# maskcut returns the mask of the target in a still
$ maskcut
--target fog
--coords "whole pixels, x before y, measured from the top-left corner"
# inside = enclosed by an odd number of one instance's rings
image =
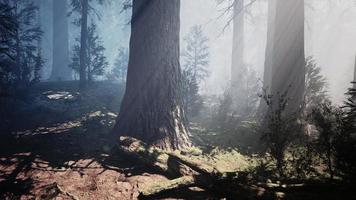
[[[340,103],[344,97],[344,93],[349,86],[349,82],[353,79],[353,74],[356,50],[356,23],[352,20],[356,18],[356,2],[351,0],[307,0],[305,7],[305,45],[306,57],[312,56],[321,68],[328,81],[330,94],[334,101]],[[221,94],[229,84],[231,64],[232,22],[231,24],[232,11],[227,11],[228,2],[218,3],[214,0],[181,0],[181,47],[185,46],[183,39],[191,27],[198,24],[203,26],[204,33],[209,38],[210,56],[209,70],[210,74],[201,87],[201,93]],[[258,72],[258,76],[262,79],[263,75],[267,30],[267,0],[259,0],[247,8],[248,13],[245,17],[245,36],[244,40],[245,46],[244,62]],[[99,33],[103,38],[109,63],[113,65],[118,52],[118,47],[128,47],[130,31],[130,11],[123,11],[120,1],[114,1],[109,4],[103,5],[99,12],[100,17],[92,17],[98,24]],[[45,49],[51,49],[50,39],[52,33],[47,23],[51,23],[46,19],[43,27],[46,31],[44,41]],[[79,33],[79,29],[71,24],[71,47],[74,39]],[[47,63],[52,63],[51,55],[47,55]],[[50,70],[46,70],[45,77],[49,76]],[[43,9],[48,12],[48,8]]]
[[[305,7],[305,45],[306,57],[311,56],[315,59],[316,63],[322,68],[322,72],[328,80],[330,95],[335,102],[339,103],[343,101],[344,94],[353,79],[353,74],[356,50],[356,23],[352,20],[356,18],[356,5],[355,1],[349,0],[338,0],[334,1],[326,0],[307,0]],[[191,27],[198,24],[203,26],[203,31],[209,39],[210,55],[210,62],[208,67],[210,72],[209,76],[202,85],[201,89],[203,93],[221,94],[225,88],[229,85],[231,65],[232,24],[231,23],[232,11],[227,12],[228,2],[219,4],[214,0],[181,0],[181,49],[185,45],[183,39]],[[267,4],[266,0],[258,0],[251,6],[247,7],[248,15],[245,15],[245,49],[244,62],[258,72],[258,76],[262,79],[266,44],[267,28]],[[130,27],[130,11],[122,11],[119,0],[111,3],[109,7],[104,6],[105,12],[101,12],[101,18],[98,22],[99,31],[103,38],[107,56],[110,64],[114,63],[118,47],[128,47]]]
[[[350,83],[353,79],[353,74],[356,50],[356,23],[352,20],[356,18],[356,6],[355,1],[343,0],[332,1],[324,0],[308,0],[305,7],[306,11],[305,30],[305,43],[306,57],[313,56],[317,63],[322,69],[322,73],[325,74],[329,84],[330,95],[334,101],[339,103],[343,100],[346,89],[350,87]],[[217,5],[215,1],[197,0],[192,1],[188,0],[183,0],[181,10],[181,35],[185,35],[188,31],[190,26],[197,24],[202,24],[206,33],[210,39],[211,57],[211,62],[209,66],[211,70],[211,75],[207,80],[205,87],[209,92],[220,93],[228,84],[230,78],[231,56],[232,27],[228,23],[232,13],[224,13],[227,4]],[[249,7],[250,14],[246,16],[245,43],[245,63],[255,69],[261,78],[263,74],[267,28],[267,2],[259,0],[251,7]]]

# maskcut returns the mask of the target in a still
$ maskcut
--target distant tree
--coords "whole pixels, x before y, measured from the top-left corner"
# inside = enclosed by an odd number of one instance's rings
[[[265,61],[263,86],[267,93],[273,95],[285,93],[288,89],[288,104],[286,107],[285,112],[290,113],[294,113],[300,110],[303,100],[305,77],[305,63],[304,40],[304,0],[273,0],[268,2],[269,5],[268,10],[268,27],[267,36],[266,57]],[[265,103],[262,100],[260,111],[264,116],[268,109]],[[276,105],[279,103],[275,100]],[[289,11],[293,9],[293,13]]]
[[[103,75],[105,70],[108,66],[108,63],[106,58],[104,54],[105,53],[105,49],[103,45],[102,39],[98,36],[97,32],[97,28],[96,26],[93,22],[89,27],[88,32],[87,51],[87,55],[85,59],[87,60],[86,75],[86,79],[87,79],[89,83],[94,81],[94,77]],[[74,54],[72,58],[72,62],[69,66],[74,69],[77,73],[79,72],[80,74],[80,45],[76,44],[73,49]],[[78,37],[76,41],[78,41],[79,43],[79,41]]]
[[[92,1],[90,0],[71,0],[72,11],[70,12],[76,12],[80,14],[80,20],[77,21],[80,26],[81,30],[80,33],[80,45],[79,68],[79,86],[81,90],[85,90],[87,86],[87,67],[88,63],[87,59],[88,51],[87,47],[88,41],[88,18],[90,11],[94,10],[92,6],[88,4]],[[104,0],[97,0],[98,4],[103,4]]]
[[[186,44],[186,46],[182,52],[181,56],[182,60],[183,70],[192,75],[197,82],[199,83],[207,77],[209,73],[207,69],[209,62],[209,48],[208,43],[209,39],[205,36],[201,25],[194,25],[190,30],[188,34],[184,37],[184,41]]]
[[[209,53],[208,38],[204,34],[201,25],[196,25],[191,27],[190,31],[184,39],[186,46],[182,52],[181,56],[183,67],[183,101],[187,119],[198,115],[202,107],[203,102],[201,97],[199,93],[199,85],[209,74],[207,69],[209,62]]]
[[[38,25],[36,18],[37,8],[32,1],[26,0],[11,0],[13,1],[2,0],[0,4],[4,12],[2,12],[3,17],[1,20],[1,29],[3,29],[1,33],[1,52],[2,54],[0,58],[1,66],[1,79],[5,84],[7,89],[12,88],[14,92],[20,89],[24,89],[31,85],[31,83],[36,82],[38,77],[37,73],[41,66],[42,58],[38,52],[40,51],[38,45],[42,35],[42,31]]]
[[[249,67],[245,67],[243,72],[241,71],[244,75],[240,77],[240,80],[231,88],[232,102],[231,108],[232,112],[240,118],[247,119],[252,117],[256,115],[258,105],[260,88],[259,80],[255,71]]]
[[[232,55],[231,66],[231,93],[233,100],[233,109],[240,115],[244,115],[241,109],[244,109],[242,104],[246,104],[246,92],[248,91],[247,84],[248,80],[246,74],[249,70],[247,66],[245,65],[244,60],[244,37],[245,21],[244,23],[245,17],[244,0],[233,0],[231,5],[233,10],[232,14],[233,30]]]
[[[119,48],[117,57],[115,61],[114,66],[111,71],[107,74],[108,79],[111,80],[119,81],[123,83],[127,82],[126,81],[127,71],[129,55],[128,49],[126,48],[120,47],[122,48]]]
[[[72,71],[68,66],[70,61],[69,54],[69,42],[68,21],[68,17],[67,0],[54,0],[53,3],[53,51],[52,70],[50,80],[54,81],[63,80],[61,81],[68,80],[72,80]]]

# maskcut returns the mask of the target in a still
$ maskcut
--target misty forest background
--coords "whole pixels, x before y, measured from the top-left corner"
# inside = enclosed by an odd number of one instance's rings
[[[111,0],[0,0],[0,199],[311,199],[355,199],[356,162],[356,1],[350,0]]]

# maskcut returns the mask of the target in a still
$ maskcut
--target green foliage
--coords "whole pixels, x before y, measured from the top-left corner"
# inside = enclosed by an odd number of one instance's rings
[[[335,141],[337,137],[341,134],[342,129],[342,114],[343,116],[342,110],[332,106],[330,102],[325,102],[327,103],[320,104],[319,107],[314,109],[312,113],[314,123],[319,134],[317,139],[316,146],[320,155],[323,160],[324,164],[327,166],[329,175],[333,180],[334,174],[334,169],[335,147]]]
[[[106,75],[108,79],[109,80],[114,81],[118,81],[122,83],[125,83],[126,81],[127,72],[129,57],[129,52],[127,48],[121,47],[120,47],[118,51],[118,54],[114,64],[114,66],[110,72]]]
[[[103,43],[101,39],[98,35],[97,32],[97,28],[96,26],[93,22],[88,29],[88,41],[87,48],[88,46],[87,57],[87,64],[86,71],[88,82],[93,81],[96,79],[94,77],[102,76],[104,74],[104,70],[108,67],[108,63],[106,58],[104,54],[105,50]],[[73,47],[73,53],[72,62],[69,66],[74,69],[76,73],[79,73],[80,59],[80,46],[81,45],[77,44]],[[80,42],[79,38],[75,39],[78,43]]]
[[[316,65],[315,61],[311,58],[313,57],[308,57],[306,60],[305,82],[304,99],[304,105],[305,114],[307,115],[311,113],[313,109],[319,105],[328,101],[327,88],[327,84],[326,79],[321,73],[321,68]]]
[[[31,84],[38,81],[39,77],[39,72],[43,62],[42,57],[38,52],[40,51],[38,46],[42,36],[42,32],[40,28],[37,24],[36,16],[38,9],[31,0],[11,0],[13,1],[5,0],[0,0],[1,19],[1,23],[0,27],[1,31],[0,35],[1,39],[0,48],[0,69],[1,93],[15,93],[18,91],[27,89]]]
[[[183,107],[186,114],[186,118],[189,120],[193,117],[197,116],[202,108],[203,104],[203,100],[201,96],[199,94],[199,86],[196,79],[195,78],[189,71],[183,71],[182,77],[183,87],[182,86],[183,92]]]
[[[277,93],[275,96],[264,94],[263,97],[266,102],[269,109],[265,120],[263,122],[267,124],[261,126],[262,138],[263,142],[266,144],[271,155],[277,162],[277,169],[280,176],[284,176],[285,164],[285,154],[288,147],[295,139],[299,135],[301,128],[297,121],[297,115],[285,112],[288,101],[287,95],[288,91],[282,94]]]
[[[328,102],[319,105],[319,107],[313,110],[313,121],[319,134],[316,141],[316,148],[328,169],[331,179],[336,173],[341,176],[346,180],[356,180],[356,158],[354,152],[356,152],[356,128],[355,124],[356,120],[356,105],[355,101],[356,97],[356,92],[355,88],[350,88],[347,94],[349,97],[342,108],[337,108],[333,106]]]
[[[355,87],[350,88],[347,94],[349,99],[345,103],[344,110],[344,114],[342,124],[342,131],[335,140],[336,156],[335,154],[336,159],[335,164],[336,162],[336,167],[344,178],[345,180],[354,181],[356,180],[356,158],[355,154],[356,150],[356,124],[355,126],[356,118],[356,91]],[[352,84],[355,86],[355,83]]]

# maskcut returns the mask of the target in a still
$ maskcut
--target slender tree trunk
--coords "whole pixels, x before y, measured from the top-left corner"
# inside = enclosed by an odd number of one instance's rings
[[[80,58],[79,81],[79,87],[81,90],[85,90],[87,86],[86,70],[87,68],[87,50],[88,30],[88,0],[81,0],[82,7],[81,12],[81,39],[80,54]]]
[[[244,63],[244,0],[235,0],[233,8],[233,43],[232,52],[231,75],[231,88],[232,96],[234,104],[234,108],[236,111],[236,105],[239,105],[243,103],[244,99],[243,91],[246,83],[244,78],[246,75],[246,71]]]
[[[128,69],[126,91],[121,106],[121,108],[114,131],[115,133],[140,139],[149,144],[164,149],[179,149],[189,145],[188,132],[186,127],[183,122],[183,113],[181,98],[181,73],[179,61],[180,0],[133,0],[133,12],[131,25],[132,31],[130,43],[130,53]]]
[[[271,0],[269,3],[269,16],[266,55],[264,79],[264,87],[267,88],[267,93],[275,96],[288,92],[287,98],[289,99],[286,111],[289,112],[294,112],[298,111],[302,102],[305,84],[305,64],[304,41],[304,0]],[[276,104],[279,102],[275,101],[273,102]]]
[[[67,5],[67,0],[54,0],[53,3],[53,53],[52,70],[50,80],[55,81],[59,81],[72,80],[72,72],[68,65],[69,65],[69,35],[68,28]]]

